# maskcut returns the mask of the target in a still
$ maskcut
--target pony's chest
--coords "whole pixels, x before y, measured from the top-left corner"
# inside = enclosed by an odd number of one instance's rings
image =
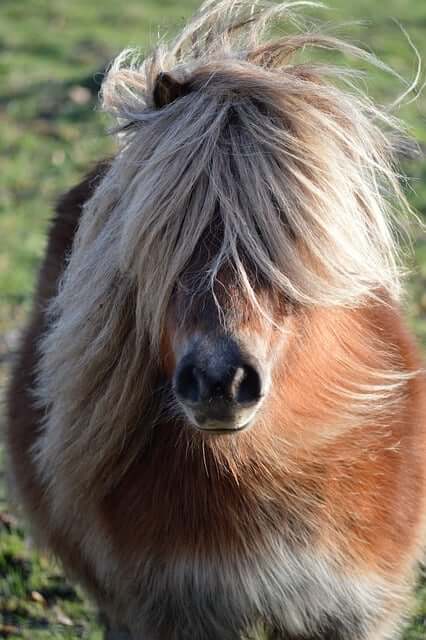
[[[286,631],[288,637],[310,636],[327,624],[352,627],[370,607],[368,599],[372,593],[368,581],[349,579],[323,556],[301,549],[292,548],[283,540],[278,537],[267,544],[261,545],[247,553],[229,550],[225,553],[199,553],[195,550],[190,554],[183,553],[167,558],[147,555],[138,565],[138,572],[135,576],[139,595],[131,617],[141,621],[141,629],[148,620],[148,626],[161,627],[161,621],[155,612],[161,612],[161,618],[173,620],[179,627],[196,630],[195,637],[209,637],[203,626],[207,620],[211,630],[215,628],[215,638],[233,638],[230,629],[250,630],[270,624]]]
[[[345,576],[332,554],[319,550],[309,524],[313,515],[299,507],[296,514],[280,495],[263,503],[247,491],[223,480],[207,484],[205,471],[191,474],[186,461],[185,471],[154,476],[154,469],[140,466],[140,473],[122,487],[103,512],[107,544],[103,545],[105,562],[97,563],[101,571],[107,566],[106,580],[115,582],[120,603],[129,610],[127,618],[136,621],[137,634],[142,637],[145,629],[162,627],[164,621],[170,620],[181,629],[194,630],[194,637],[232,639],[229,629],[247,629],[270,620],[290,636],[306,636],[324,626],[325,622],[345,618],[350,627],[369,606],[371,591],[368,579]],[[151,457],[149,464],[160,463],[159,458]],[[160,637],[169,637],[165,629]]]

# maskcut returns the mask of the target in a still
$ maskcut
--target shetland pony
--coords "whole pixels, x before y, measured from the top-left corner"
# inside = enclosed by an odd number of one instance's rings
[[[393,150],[397,123],[355,88],[352,71],[307,61],[306,51],[315,46],[379,64],[370,54],[303,23],[287,4],[224,0],[208,1],[170,46],[162,44],[144,61],[126,50],[112,65],[101,89],[103,108],[118,119],[118,152],[61,199],[50,232],[33,311],[10,384],[8,446],[16,490],[37,540],[59,557],[69,575],[80,581],[95,599],[108,622],[110,636],[146,640],[234,640],[241,638],[376,640],[390,637],[400,627],[421,549],[425,515],[425,383],[415,345],[400,315],[400,273],[394,221],[408,208],[394,171]],[[264,36],[281,16],[293,27],[282,37]]]

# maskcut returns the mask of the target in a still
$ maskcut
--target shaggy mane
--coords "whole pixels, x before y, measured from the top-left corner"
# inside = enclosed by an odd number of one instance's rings
[[[53,477],[53,464],[75,469],[82,451],[91,451],[91,478],[108,477],[108,466],[118,461],[104,456],[106,450],[119,457],[142,416],[148,425],[147,410],[160,383],[147,364],[150,355],[155,361],[172,293],[203,239],[220,220],[219,251],[206,258],[205,268],[194,283],[194,294],[212,289],[223,264],[231,266],[247,300],[261,308],[252,274],[269,283],[273,290],[304,306],[353,307],[380,294],[394,301],[400,293],[400,277],[393,219],[408,208],[395,176],[390,131],[399,131],[396,121],[353,87],[353,73],[349,70],[297,59],[308,48],[331,49],[380,66],[376,59],[364,51],[303,24],[293,9],[311,2],[280,3],[208,0],[171,45],[162,44],[144,61],[136,51],[124,51],[112,65],[102,87],[102,107],[118,120],[119,150],[85,209],[59,292],[51,306],[51,327],[42,342],[38,395],[48,417],[38,448],[41,465],[47,477]],[[185,89],[180,96],[158,109],[154,95],[160,73],[166,73]],[[282,18],[290,33],[274,39],[267,32]]]
[[[101,223],[104,246],[112,235],[121,239],[115,268],[137,282],[141,325],[155,342],[159,338],[170,296],[183,271],[219,212],[223,231],[220,249],[206,266],[206,278],[199,280],[198,288],[212,287],[223,262],[233,265],[244,292],[258,305],[243,257],[248,256],[257,274],[290,299],[305,305],[354,305],[382,290],[397,299],[400,291],[400,274],[393,228],[396,214],[408,208],[394,175],[391,130],[396,133],[399,123],[350,86],[353,73],[347,68],[297,61],[297,54],[309,48],[333,50],[384,67],[376,58],[360,49],[316,30],[303,31],[301,19],[291,11],[310,2],[276,3],[225,0],[220,2],[207,1],[171,46],[160,45],[150,57],[142,61],[137,51],[125,51],[115,60],[102,86],[103,108],[119,120],[121,151],[88,208],[80,236],[83,251],[92,244]],[[182,96],[158,110],[153,99],[158,75],[165,72],[186,87]],[[281,20],[295,32],[268,41],[268,26]],[[92,258],[98,272],[106,267],[98,264],[99,255],[109,256],[99,238]]]

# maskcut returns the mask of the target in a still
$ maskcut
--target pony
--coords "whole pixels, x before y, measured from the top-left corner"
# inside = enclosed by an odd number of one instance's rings
[[[106,621],[108,637],[146,640],[236,640],[242,637],[294,640],[382,640],[395,634],[403,621],[422,547],[426,508],[425,456],[425,380],[418,349],[403,319],[401,296],[403,277],[399,223],[409,211],[394,162],[402,130],[390,111],[377,106],[360,90],[355,71],[340,60],[338,53],[383,67],[372,55],[334,36],[296,11],[307,2],[274,3],[245,0],[208,0],[174,40],[160,43],[150,56],[126,50],[111,65],[101,89],[102,108],[116,119],[117,151],[60,200],[51,228],[31,315],[10,382],[7,440],[13,482],[37,543],[50,549],[96,601]],[[311,49],[323,51],[325,60],[309,59]]]

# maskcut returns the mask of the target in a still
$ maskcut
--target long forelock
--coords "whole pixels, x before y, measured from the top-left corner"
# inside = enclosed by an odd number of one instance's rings
[[[244,255],[249,256],[255,272],[289,298],[306,305],[354,305],[382,290],[395,299],[399,293],[400,271],[394,233],[396,214],[408,209],[394,173],[389,131],[396,126],[392,117],[376,108],[361,92],[342,88],[348,70],[306,62],[298,64],[293,57],[306,46],[333,49],[378,64],[370,54],[320,32],[304,31],[263,42],[266,23],[278,15],[289,18],[289,24],[299,24],[291,17],[291,3],[224,2],[206,2],[181,35],[169,47],[161,46],[141,64],[135,54],[123,53],[112,66],[103,86],[103,106],[118,118],[121,148],[107,176],[86,209],[85,218],[100,216],[110,198],[105,194],[114,187],[118,194],[108,222],[110,233],[120,237],[116,268],[136,280],[142,313],[141,323],[155,341],[159,337],[172,291],[207,230],[213,226],[220,211],[222,235],[217,254],[205,266],[199,286],[212,285],[220,267],[227,262],[235,269],[245,294],[256,304],[252,278],[244,266]],[[164,70],[187,82],[188,93],[161,109],[155,108],[152,96],[156,77]],[[331,75],[337,76],[337,83],[330,84]]]

